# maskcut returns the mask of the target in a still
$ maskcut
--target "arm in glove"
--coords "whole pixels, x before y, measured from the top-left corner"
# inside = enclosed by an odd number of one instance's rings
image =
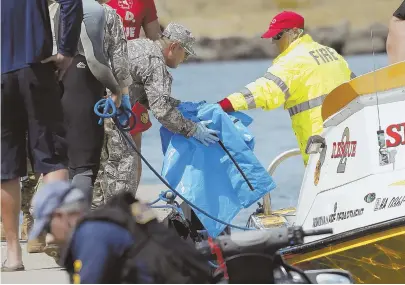
[[[197,124],[197,128],[193,136],[195,138],[205,145],[206,146],[208,146],[211,142],[211,144],[216,142],[220,140],[217,136],[219,133],[219,131],[210,129],[206,126],[212,122],[213,121],[203,121],[198,123]]]
[[[127,124],[130,117],[131,117],[131,113],[129,112],[122,112],[122,110],[127,111],[125,110],[129,110],[133,109],[131,107],[129,96],[128,94],[123,94],[125,95],[122,95],[121,105],[120,109],[121,113],[118,114],[118,118],[122,126]]]

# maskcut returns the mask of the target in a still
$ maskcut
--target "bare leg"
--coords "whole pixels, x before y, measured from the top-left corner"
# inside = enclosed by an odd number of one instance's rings
[[[44,183],[48,183],[53,181],[64,180],[68,180],[69,178],[69,174],[67,169],[59,169],[61,170],[54,171],[44,175],[43,180]]]
[[[22,264],[22,252],[19,239],[19,216],[21,208],[21,191],[20,186],[19,179],[14,179],[1,183],[1,213],[3,225],[7,243],[7,261],[6,266],[11,267],[18,266]]]

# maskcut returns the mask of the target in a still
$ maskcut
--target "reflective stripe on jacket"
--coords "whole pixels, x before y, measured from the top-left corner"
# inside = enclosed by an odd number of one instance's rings
[[[295,41],[273,61],[273,64],[262,77],[247,85],[242,90],[227,97],[235,111],[259,108],[266,110],[274,109],[282,105],[287,109],[291,117],[293,129],[306,165],[309,156],[305,154],[305,149],[308,138],[312,135],[322,133],[321,105],[326,95],[339,85],[350,80],[354,75],[350,70],[346,61],[334,49],[321,45],[313,40],[309,35],[305,35]]]

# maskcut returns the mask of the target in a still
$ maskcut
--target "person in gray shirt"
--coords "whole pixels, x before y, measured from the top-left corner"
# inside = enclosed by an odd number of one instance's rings
[[[124,36],[122,24],[117,26],[112,26],[109,18],[116,16],[115,11],[110,10],[94,0],[83,0],[83,19],[78,52],[74,59],[74,63],[63,78],[64,93],[62,99],[62,103],[64,110],[68,149],[70,177],[75,185],[87,192],[90,204],[92,196],[92,188],[99,168],[101,149],[103,144],[104,128],[97,123],[99,119],[93,110],[95,104],[104,97],[106,88],[112,92],[111,96],[116,105],[120,106],[123,93],[132,82],[127,59],[126,40]],[[56,43],[58,43],[59,20],[58,15],[59,11],[55,13],[54,24]]]
[[[111,96],[117,107],[121,105],[121,100],[132,81],[129,70],[126,41],[122,24],[114,10],[104,6],[94,0],[83,0],[83,19],[78,52],[74,58],[72,64],[65,74],[62,80],[63,90],[62,103],[65,120],[66,135],[69,163],[69,175],[74,185],[85,192],[89,207],[91,203],[93,187],[100,164],[100,156],[103,143],[104,127],[98,124],[99,119],[94,112],[94,105],[105,96],[106,88],[111,91]],[[49,7],[54,29],[55,43],[59,44],[59,8],[52,3]],[[58,260],[59,248],[50,241],[44,249],[45,253]],[[128,104],[127,108],[132,107]]]
[[[196,123],[184,117],[177,108],[181,102],[171,96],[171,89],[173,78],[166,67],[176,68],[191,55],[195,55],[193,48],[195,39],[189,30],[180,24],[170,23],[164,30],[160,39],[156,41],[152,41],[148,39],[138,39],[128,42],[128,52],[131,74],[133,81],[129,88],[130,96],[134,98],[152,112],[155,118],[166,128],[172,132],[183,135],[187,138],[194,137],[206,146],[219,140],[217,136],[218,131],[209,129],[207,125],[211,122],[207,121]]]

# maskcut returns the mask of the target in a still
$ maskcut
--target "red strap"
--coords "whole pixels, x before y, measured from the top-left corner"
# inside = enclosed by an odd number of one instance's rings
[[[229,279],[229,276],[228,276],[226,264],[223,257],[220,247],[215,243],[214,243],[212,238],[210,237],[208,238],[208,242],[209,244],[211,249],[211,253],[216,255],[218,264],[220,269],[222,269],[224,273],[224,277],[225,279]]]
[[[218,102],[218,103],[222,108],[225,112],[234,112],[234,109],[229,99],[227,98],[226,98]]]
[[[148,110],[142,105],[138,102],[132,107],[132,111],[136,117],[135,120],[136,123],[134,129],[130,130],[131,135],[136,135],[136,134],[144,132],[149,129],[152,125],[152,124],[149,117]],[[134,122],[134,118],[130,117],[130,126],[132,126]]]

